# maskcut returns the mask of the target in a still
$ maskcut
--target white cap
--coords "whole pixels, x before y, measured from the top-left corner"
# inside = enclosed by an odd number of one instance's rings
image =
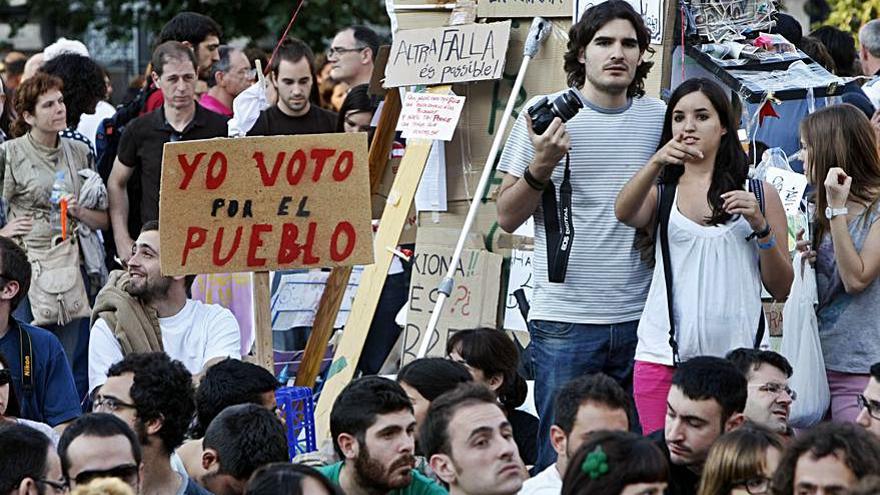
[[[89,52],[87,47],[81,42],[77,40],[73,40],[62,37],[60,38],[54,43],[46,47],[43,52],[45,62],[46,62],[64,53],[71,53],[89,57]]]

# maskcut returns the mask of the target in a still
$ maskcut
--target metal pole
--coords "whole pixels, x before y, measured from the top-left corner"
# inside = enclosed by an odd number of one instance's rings
[[[467,216],[463,226],[447,273],[438,286],[438,297],[416,357],[424,357],[427,352],[431,337],[435,329],[446,300],[454,288],[454,275],[470,231],[479,208],[483,192],[487,186],[498,151],[518,94],[523,82],[530,61],[549,34],[551,26],[548,21],[537,16],[533,21],[524,48],[524,58],[513,87],[480,178],[475,195],[471,202]]]

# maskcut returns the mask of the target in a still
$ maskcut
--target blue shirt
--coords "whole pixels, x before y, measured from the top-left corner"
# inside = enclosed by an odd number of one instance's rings
[[[0,340],[0,351],[8,360],[12,374],[14,389],[21,407],[21,418],[47,423],[52,427],[78,417],[82,412],[70,365],[60,342],[56,336],[49,331],[22,323],[10,317],[8,331]],[[21,342],[19,328],[26,329],[31,338],[33,367],[33,391],[27,394],[23,392],[21,354]]]

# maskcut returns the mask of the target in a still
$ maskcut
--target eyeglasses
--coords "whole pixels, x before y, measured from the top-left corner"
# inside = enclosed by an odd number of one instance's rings
[[[745,480],[734,481],[732,485],[734,487],[740,486],[744,487],[749,494],[754,495],[765,494],[769,492],[771,484],[771,479],[763,476],[759,476]]]
[[[12,379],[11,371],[8,369],[0,369],[0,386],[5,385],[11,383]]]
[[[857,397],[858,405],[860,409],[866,409],[868,413],[873,419],[880,420],[880,402],[867,399],[864,395],[860,394]]]
[[[797,393],[786,385],[778,383],[767,383],[760,386],[758,390],[769,393],[779,396],[783,392],[787,393],[790,397],[792,401],[795,401],[797,397]]]
[[[115,412],[120,409],[134,409],[137,407],[133,404],[124,402],[114,397],[107,397],[98,395],[95,400],[92,408],[93,412],[100,412],[104,411],[109,412]]]
[[[58,492],[65,493],[69,491],[69,486],[67,482],[62,482],[45,479],[41,478],[36,480],[35,479],[36,483],[50,486],[56,493]]]
[[[368,47],[363,46],[361,47],[349,48],[331,47],[326,50],[325,54],[328,59],[345,53],[352,52],[357,52],[362,51]]]
[[[134,464],[125,464],[116,466],[112,468],[104,470],[96,470],[84,471],[75,476],[74,481],[77,486],[85,485],[98,478],[117,478],[130,484],[130,482],[136,482],[139,470],[138,465]]]

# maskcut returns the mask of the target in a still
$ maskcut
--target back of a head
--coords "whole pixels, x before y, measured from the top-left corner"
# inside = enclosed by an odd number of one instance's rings
[[[306,465],[286,463],[272,463],[258,468],[252,475],[245,488],[244,495],[310,495],[304,491],[303,482],[304,478],[310,478],[321,485],[326,492],[331,495],[342,495],[341,490],[315,469]]]
[[[814,61],[832,73],[837,73],[837,68],[835,62],[825,45],[818,39],[812,36],[803,36],[797,47]]]
[[[24,478],[31,478],[35,480],[43,478],[47,470],[47,458],[48,452],[52,447],[50,439],[40,432],[30,427],[17,423],[0,425],[0,494],[8,494],[17,489]]]
[[[219,473],[229,475],[238,480],[247,480],[258,467],[275,462],[285,462],[289,461],[286,433],[283,425],[273,412],[254,404],[242,404],[227,407],[208,426],[203,441],[203,449],[214,449],[219,459]]]
[[[497,391],[498,399],[508,409],[514,409],[523,404],[528,393],[527,382],[518,372],[519,362],[519,351],[512,339],[503,331],[490,328],[480,328],[463,330],[452,334],[447,342],[446,354],[458,353],[468,366],[481,370],[487,379],[496,375],[502,375],[504,382]]]
[[[378,50],[381,44],[381,37],[372,29],[363,25],[356,25],[349,28],[352,32],[353,36],[358,44],[369,48],[372,54],[372,58],[374,61],[378,53]]]
[[[156,42],[156,46],[168,41],[189,42],[194,49],[209,36],[213,35],[222,38],[222,29],[218,23],[211,18],[205,15],[193,12],[180,12],[164,25]]]
[[[18,304],[28,292],[30,284],[32,269],[25,252],[18,244],[8,237],[0,236],[0,267],[7,283],[10,279],[18,282],[19,290],[16,296],[10,300],[10,306],[11,310],[17,307]]]
[[[775,19],[775,26],[770,29],[770,33],[783,35],[787,41],[795,45],[799,44],[803,36],[803,28],[799,21],[792,16],[782,12],[778,12],[774,15]]]
[[[98,478],[85,485],[79,486],[71,492],[71,495],[136,495],[131,487],[121,480],[117,478]]]
[[[825,422],[805,431],[790,444],[784,453],[773,480],[773,492],[778,495],[792,495],[794,491],[794,477],[797,464],[801,457],[808,455],[815,459],[821,459],[828,456],[835,456],[845,464],[857,479],[872,475],[880,475],[880,441],[873,435],[867,433],[863,428],[851,423]]]
[[[666,482],[669,478],[669,467],[666,459],[658,447],[650,440],[629,432],[612,431],[599,431],[591,435],[589,440],[579,448],[570,461],[564,474],[561,495],[597,494],[620,494],[627,485],[641,483],[655,483]]]
[[[157,435],[162,441],[165,452],[170,455],[183,441],[195,409],[194,391],[191,375],[181,361],[173,360],[164,352],[136,353],[126,355],[123,360],[111,366],[108,372],[109,377],[119,376],[125,373],[133,373],[133,378],[130,393],[139,420],[145,423],[155,419],[162,419],[162,427]]]
[[[404,383],[414,388],[428,401],[432,401],[442,394],[455,388],[461,383],[469,382],[473,380],[472,376],[464,365],[447,359],[436,357],[429,357],[415,360],[404,366],[398,373],[397,378],[398,382]]]
[[[672,385],[678,387],[685,396],[692,400],[699,401],[713,399],[722,407],[722,423],[736,413],[743,413],[746,404],[748,389],[746,377],[727,359],[708,356],[698,356],[680,364],[673,375]]]
[[[60,78],[64,84],[64,101],[67,112],[67,122],[69,127],[75,127],[79,122],[81,115],[94,112],[96,103],[106,96],[106,87],[102,68],[95,62],[86,56],[74,53],[63,53],[48,61],[41,67],[41,71]]]
[[[591,402],[606,408],[616,410],[623,410],[628,418],[632,417],[632,405],[629,396],[618,383],[608,376],[602,373],[596,373],[591,375],[581,376],[570,381],[557,391],[554,403],[554,424],[561,428],[566,434],[570,434],[573,430],[580,407],[586,403]]]
[[[788,377],[792,376],[793,370],[787,359],[779,353],[773,351],[748,348],[738,348],[728,353],[725,358],[733,364],[747,379],[753,371],[757,371],[762,365],[770,365],[780,370]]]
[[[138,465],[142,460],[142,450],[138,438],[129,426],[122,420],[114,415],[107,413],[89,413],[81,416],[67,426],[58,443],[58,451],[64,475],[67,476],[72,461],[68,455],[68,450],[72,442],[82,436],[92,436],[100,438],[106,438],[119,435],[127,438],[131,446],[133,458]]]
[[[376,422],[377,416],[406,410],[412,412],[413,408],[409,398],[397,382],[377,376],[366,376],[353,381],[342,390],[334,402],[330,415],[330,428],[335,451],[340,458],[345,458],[338,444],[338,438],[340,434],[345,433],[354,436],[362,443],[365,438],[366,430]]]
[[[465,407],[482,404],[491,404],[500,407],[491,391],[483,385],[474,383],[463,383],[454,389],[439,396],[431,403],[425,420],[419,430],[419,445],[426,458],[430,459],[432,455],[440,453],[451,454],[450,435],[448,428],[450,422],[457,411]]]
[[[781,437],[767,429],[748,422],[746,425],[722,436],[712,445],[705,465],[702,472],[699,491],[699,495],[715,495],[729,492],[731,486],[737,481],[752,479],[763,475],[766,470],[766,458],[768,449],[773,448],[781,454],[784,449]]]
[[[855,75],[854,70],[857,53],[853,36],[850,34],[832,26],[823,26],[810,33],[810,36],[816,38],[823,43],[828,50],[835,63],[837,70],[836,75],[846,77]]]
[[[28,57],[23,53],[15,51],[6,54],[4,58],[5,73],[5,77],[8,78],[19,76],[23,73],[25,64]]]
[[[203,436],[206,428],[217,415],[228,406],[249,403],[261,405],[263,394],[275,391],[279,385],[272,373],[257,365],[239,360],[228,358],[210,367],[205,373],[200,383],[195,396],[196,404],[197,422],[192,435],[197,438]]]
[[[862,26],[859,32],[859,41],[861,46],[864,47],[871,56],[876,58],[880,58],[880,19],[873,19]]]

